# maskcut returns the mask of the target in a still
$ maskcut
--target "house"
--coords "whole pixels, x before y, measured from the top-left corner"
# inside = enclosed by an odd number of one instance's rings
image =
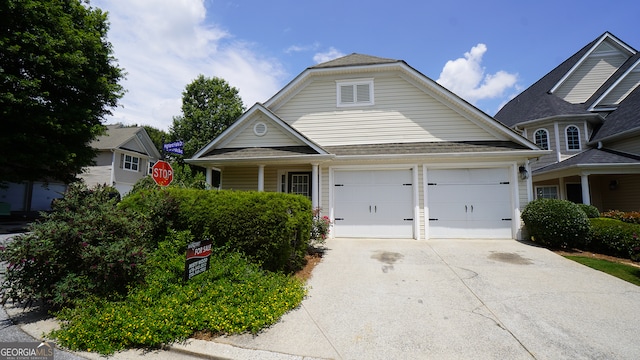
[[[640,53],[610,33],[605,32],[558,66],[508,103],[495,115],[496,119],[509,126],[540,147],[552,151],[531,162],[533,186],[536,198],[558,198],[596,206],[601,211],[611,210],[640,211],[640,87]]]
[[[107,125],[107,133],[98,137],[90,145],[98,151],[95,160],[95,165],[87,168],[85,172],[78,175],[90,187],[100,184],[106,184],[114,187],[123,195],[129,192],[137,181],[149,174],[152,166],[161,156],[159,152],[143,127],[126,127],[121,124]]]
[[[447,238],[520,238],[520,211],[530,200],[531,181],[528,177],[528,161],[548,153],[460,98],[402,61],[359,54],[353,54],[307,68],[265,103],[252,106],[227,129],[186,162],[205,167],[209,183],[215,173],[220,173],[220,189],[284,192],[308,196],[313,206],[332,219],[331,237],[411,238],[416,239]]]

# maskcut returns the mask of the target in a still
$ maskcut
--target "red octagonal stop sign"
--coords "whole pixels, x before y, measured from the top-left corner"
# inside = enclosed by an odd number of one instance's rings
[[[173,178],[173,170],[170,164],[166,161],[158,160],[152,167],[152,178],[158,185],[163,186],[168,186],[172,182]]]

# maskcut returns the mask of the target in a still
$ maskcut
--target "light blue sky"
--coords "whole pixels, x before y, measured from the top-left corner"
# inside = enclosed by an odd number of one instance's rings
[[[528,2],[514,1],[418,1],[414,0],[370,1],[327,0],[323,1],[289,0],[256,1],[252,0],[97,0],[90,3],[108,12],[111,28],[109,35],[118,62],[128,73],[124,86],[128,91],[108,123],[120,121],[126,124],[148,125],[167,130],[173,117],[180,114],[181,91],[200,74],[221,77],[239,89],[246,106],[265,101],[306,68],[319,62],[354,52],[403,60],[420,72],[445,86],[489,114],[494,115],[502,104],[530,85],[592,40],[608,30],[635,49],[640,49],[640,31],[638,27],[640,3],[628,0],[588,1],[541,0]]]

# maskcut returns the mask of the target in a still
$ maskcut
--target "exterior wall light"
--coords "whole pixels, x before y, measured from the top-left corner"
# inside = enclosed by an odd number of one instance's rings
[[[519,173],[520,177],[522,180],[526,180],[529,176],[529,174],[525,166],[520,166],[519,169]]]
[[[617,189],[619,184],[618,180],[611,180],[609,184],[609,189],[611,190],[615,190]]]

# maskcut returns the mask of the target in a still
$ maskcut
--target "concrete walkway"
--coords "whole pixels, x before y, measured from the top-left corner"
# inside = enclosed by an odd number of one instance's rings
[[[238,347],[320,358],[345,359],[640,359],[640,287],[572,262],[547,250],[515,241],[459,240],[368,240],[338,239],[327,242],[329,249],[321,263],[317,266],[309,283],[309,295],[300,308],[284,316],[281,322],[257,336],[246,335],[229,337],[218,340]]]

